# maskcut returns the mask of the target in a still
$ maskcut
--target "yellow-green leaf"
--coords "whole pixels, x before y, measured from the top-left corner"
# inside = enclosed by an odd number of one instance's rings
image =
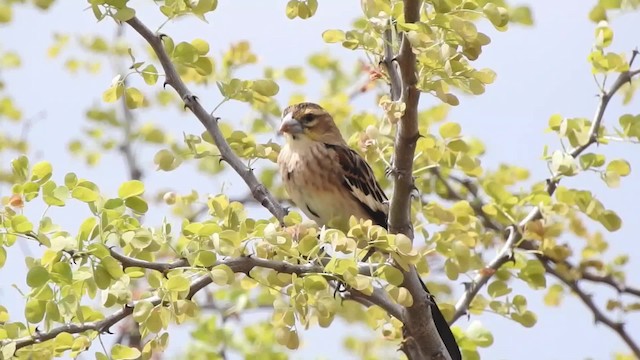
[[[131,197],[140,195],[144,193],[144,183],[139,180],[131,180],[124,183],[119,187],[118,192],[118,197],[125,199]]]

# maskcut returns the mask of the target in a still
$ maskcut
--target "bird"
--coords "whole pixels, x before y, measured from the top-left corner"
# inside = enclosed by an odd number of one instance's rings
[[[319,225],[348,231],[348,221],[351,216],[359,219],[370,220],[375,224],[387,229],[389,206],[388,198],[377,181],[373,171],[364,158],[348,146],[332,117],[325,109],[316,103],[304,102],[291,105],[284,109],[279,131],[285,138],[285,143],[278,156],[277,161],[283,184],[292,202],[309,218]],[[460,350],[448,324],[421,278],[420,283],[432,302],[430,307],[435,326],[452,360],[461,360]]]

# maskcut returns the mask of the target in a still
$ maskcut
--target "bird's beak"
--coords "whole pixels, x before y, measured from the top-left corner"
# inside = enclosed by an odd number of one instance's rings
[[[283,118],[278,134],[283,135],[281,134],[287,133],[293,135],[302,133],[304,129],[301,124],[301,123],[291,117],[291,114],[286,114],[288,115]]]

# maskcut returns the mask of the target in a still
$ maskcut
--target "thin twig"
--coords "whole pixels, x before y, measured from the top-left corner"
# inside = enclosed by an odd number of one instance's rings
[[[591,295],[588,294],[581,288],[576,280],[570,279],[564,276],[550,265],[551,262],[547,261],[542,255],[537,255],[546,271],[554,276],[569,287],[592,312],[596,323],[602,323],[618,334],[618,335],[629,347],[636,357],[640,359],[640,348],[631,337],[625,328],[624,323],[617,322],[606,316],[597,306],[593,300]]]
[[[615,289],[618,293],[623,294],[627,294],[636,296],[640,298],[640,289],[628,286],[617,281],[610,275],[602,275],[594,274],[587,272],[581,272],[581,278],[592,282],[605,284]]]
[[[192,94],[180,77],[168,54],[166,53],[160,36],[154,33],[136,17],[134,17],[126,22],[145,39],[152,48],[157,56],[166,76],[165,85],[167,84],[174,88],[175,90],[183,100],[186,108],[189,108],[202,124],[210,135],[218,148],[222,159],[228,163],[243,180],[247,185],[251,191],[253,197],[263,206],[281,223],[287,212],[278,202],[266,188],[255,176],[252,169],[246,166],[242,160],[235,154],[226,141],[218,125],[217,118],[205,110],[198,100],[196,96]]]
[[[125,96],[122,96],[121,101],[121,107],[123,119],[123,139],[119,147],[120,152],[123,154],[128,171],[130,180],[141,180],[143,176],[143,172],[138,163],[131,144],[132,136],[131,137],[132,128],[136,120],[131,110],[127,105]],[[125,28],[124,24],[120,24],[117,29],[116,38],[123,38]],[[124,79],[123,81],[125,89],[127,86],[127,80],[125,76],[125,73],[119,65],[118,71]]]
[[[456,310],[452,322],[456,321],[465,313],[474,297],[500,267],[510,259],[506,254],[510,254],[516,246],[529,250],[537,249],[531,241],[522,240],[522,234],[515,229],[522,229],[527,223],[540,219],[542,215],[540,207],[536,206],[517,224],[517,228],[510,226],[511,231],[502,249],[490,263],[488,267],[491,271],[482,271],[467,288],[456,305]],[[638,346],[624,329],[622,324],[611,321],[595,306],[590,296],[585,293],[578,285],[578,281],[565,278],[551,266],[561,264],[574,268],[569,262],[560,262],[540,254],[536,255],[548,273],[554,276],[571,288],[594,314],[596,320],[602,322],[618,334],[639,358],[640,352]],[[589,140],[584,144],[576,147],[568,152],[575,159],[592,145],[598,143],[598,135],[604,119],[605,111],[610,100],[623,85],[631,81],[633,77],[640,74],[640,69],[637,70],[622,72],[608,91],[602,92],[589,133]],[[606,284],[613,287],[619,291],[640,296],[640,291],[617,283],[610,277],[604,277],[580,271],[583,279]],[[546,191],[550,196],[554,194],[560,181],[561,177],[553,173],[547,181]],[[493,222],[487,222],[493,230],[500,230],[499,226]],[[631,66],[638,52],[634,51],[629,66]],[[482,217],[487,217],[486,213],[482,212],[477,214]],[[440,179],[446,183],[446,179],[442,177]],[[478,198],[477,192],[473,197]],[[457,194],[454,190],[453,194]]]

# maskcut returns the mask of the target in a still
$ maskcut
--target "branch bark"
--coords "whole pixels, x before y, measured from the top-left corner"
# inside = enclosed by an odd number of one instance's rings
[[[101,333],[108,332],[111,327],[131,315],[136,303],[143,301],[150,301],[155,307],[163,302],[161,298],[156,296],[144,299],[128,304],[103,320],[81,324],[69,324],[63,325],[46,332],[38,333],[32,336],[11,340],[0,341],[0,348],[14,343],[16,351],[27,346],[53,339],[61,333],[77,334],[92,330]],[[229,258],[218,260],[214,266],[223,264],[229,266],[233,272],[246,274],[253,269],[257,267],[274,270],[281,273],[294,274],[300,275],[322,273],[324,272],[324,266],[316,264],[306,264],[296,265],[285,262],[253,257],[242,257],[238,258]],[[109,253],[122,264],[123,268],[136,267],[164,272],[174,269],[189,266],[188,262],[183,259],[168,263],[146,261],[130,257],[120,253],[111,248]],[[355,291],[351,291],[350,298],[368,306],[375,304],[386,310],[392,316],[402,319],[402,312],[400,306],[392,302],[383,290],[375,288],[373,294],[368,295]],[[213,282],[211,276],[207,274],[197,278],[191,283],[187,299],[191,299],[201,290]],[[361,263],[359,267],[359,273],[366,276],[371,276],[372,270],[376,269],[367,263]]]
[[[481,271],[467,288],[456,305],[456,311],[451,322],[453,323],[466,313],[469,305],[475,296],[499,268],[511,259],[511,254],[516,247],[527,250],[538,250],[537,246],[531,241],[522,238],[522,234],[518,230],[522,228],[528,223],[542,218],[541,208],[536,206],[516,225],[510,225],[510,232],[503,247],[485,269],[490,271]],[[567,278],[557,271],[555,267],[561,265],[571,269],[576,268],[568,262],[556,260],[537,253],[536,256],[547,272],[569,287],[582,301],[594,315],[596,322],[601,322],[618,334],[636,356],[640,359],[640,348],[626,331],[623,324],[610,319],[597,307],[590,296],[579,285],[578,280]],[[603,91],[600,95],[600,99],[589,132],[589,140],[584,144],[567,151],[575,159],[591,146],[598,143],[598,135],[603,123],[606,109],[611,99],[620,89],[624,84],[628,83],[636,76],[640,74],[640,69],[621,72],[607,92]],[[583,279],[608,285],[623,293],[640,296],[640,290],[619,283],[609,276],[602,276],[580,271]],[[546,191],[550,196],[554,194],[561,179],[559,175],[553,174],[547,181]],[[484,225],[500,233],[503,229],[483,212],[476,211],[480,217],[485,218]],[[450,194],[461,200],[465,199],[449,185],[445,178],[440,175],[440,180],[444,182]],[[635,50],[628,66],[631,66],[638,53]],[[478,198],[477,194],[473,193],[474,198]]]
[[[243,180],[251,190],[252,196],[274,216],[281,224],[287,212],[278,202],[263,184],[258,181],[251,168],[247,167],[233,151],[228,144],[221,132],[217,122],[218,118],[207,112],[199,102],[196,96],[192,94],[180,77],[164,48],[161,37],[154,33],[136,17],[126,21],[131,27],[143,37],[152,48],[164,70],[166,78],[165,85],[170,85],[179,95],[183,100],[186,108],[189,108],[202,124],[210,135],[218,148],[222,159],[228,163]]]
[[[399,55],[394,59],[385,58],[384,62],[388,65],[391,82],[391,92],[393,96],[403,96],[399,100],[404,101],[406,108],[398,124],[394,144],[394,153],[391,172],[394,177],[393,192],[390,203],[388,226],[390,233],[401,233],[413,239],[413,230],[411,220],[411,193],[414,187],[413,172],[413,160],[415,153],[416,143],[419,137],[418,124],[418,109],[420,94],[417,88],[416,58],[408,38],[403,36],[401,41]],[[405,0],[404,11],[405,21],[410,24],[419,21],[421,0]],[[385,56],[391,55],[391,51],[385,49]],[[390,49],[391,44],[385,44]]]
[[[400,48],[397,56],[394,56],[393,20],[384,34],[384,57],[382,61],[389,72],[391,100],[405,103],[405,110],[397,126],[394,144],[394,153],[390,172],[394,178],[393,192],[390,203],[388,227],[390,233],[401,234],[413,239],[413,231],[411,211],[411,194],[414,188],[413,163],[417,141],[420,135],[418,125],[418,109],[420,93],[417,87],[418,82],[416,64],[416,56],[407,37],[400,35]],[[436,327],[430,306],[436,306],[413,265],[404,273],[404,281],[402,285],[412,294],[413,306],[404,309],[402,316],[404,336],[402,349],[410,359],[450,359],[453,355],[449,353]],[[404,22],[413,23],[420,21],[421,0],[404,0]]]
[[[636,358],[640,359],[640,348],[636,342],[631,337],[625,328],[624,323],[612,320],[611,317],[606,316],[604,312],[600,310],[593,300],[592,296],[588,294],[581,288],[576,280],[565,277],[553,267],[551,265],[553,261],[546,261],[542,255],[538,255],[538,256],[547,273],[551,274],[569,287],[574,293],[593,314],[595,323],[601,323],[616,333],[627,345],[634,354]]]
[[[108,332],[111,327],[132,314],[136,303],[143,301],[149,301],[155,306],[161,304],[162,298],[155,296],[150,298],[140,300],[126,305],[121,309],[99,321],[91,322],[80,324],[68,324],[60,326],[44,333],[38,333],[33,336],[9,341],[0,342],[0,347],[3,347],[11,343],[15,343],[15,347],[16,351],[27,346],[53,339],[58,335],[62,333],[77,334],[92,330],[101,333]],[[204,275],[192,282],[190,286],[190,293],[201,289],[212,281],[210,275]]]

